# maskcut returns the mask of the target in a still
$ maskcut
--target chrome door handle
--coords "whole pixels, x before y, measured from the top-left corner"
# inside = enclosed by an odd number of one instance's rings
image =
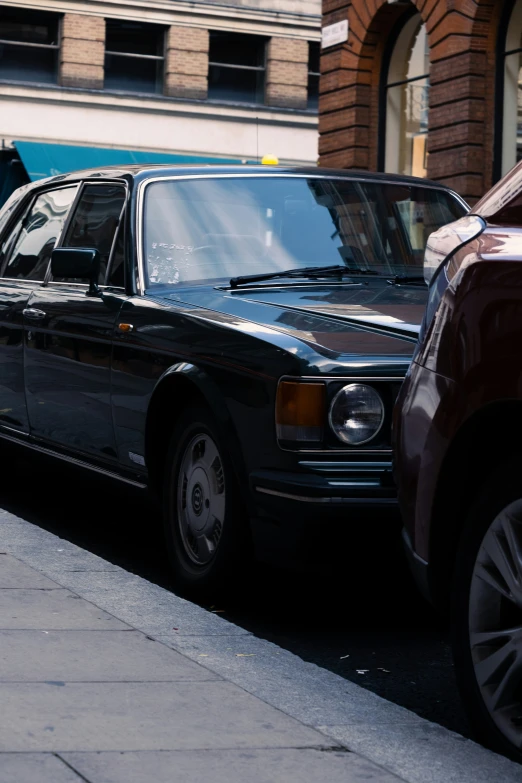
[[[23,315],[27,318],[34,320],[38,320],[42,319],[46,317],[46,313],[41,310],[33,308],[25,308],[23,311]]]

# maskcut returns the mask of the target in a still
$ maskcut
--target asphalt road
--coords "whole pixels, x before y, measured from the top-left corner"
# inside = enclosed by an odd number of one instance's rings
[[[208,607],[209,611],[219,611],[227,619],[295,653],[433,721],[467,736],[468,728],[456,690],[446,627],[417,594],[404,563],[397,536],[367,524],[370,530],[355,541],[349,533],[333,536],[331,559],[321,568],[302,574],[280,571],[259,565],[248,581],[238,584],[234,596],[223,605]],[[9,449],[5,454],[0,506],[15,514],[163,587],[171,587],[157,511],[148,501],[145,494],[66,466],[59,461],[25,456]]]

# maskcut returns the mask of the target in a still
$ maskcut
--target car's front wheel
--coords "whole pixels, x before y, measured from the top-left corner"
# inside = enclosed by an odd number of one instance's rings
[[[176,584],[184,592],[196,598],[213,598],[223,592],[246,564],[250,554],[246,531],[247,527],[239,492],[231,464],[209,412],[204,408],[186,409],[174,430],[168,455],[164,485],[164,527],[170,561]]]
[[[469,517],[461,542],[456,564],[453,599],[453,637],[454,657],[458,682],[470,723],[478,739],[496,751],[522,762],[522,466],[518,463],[503,467],[483,489]]]

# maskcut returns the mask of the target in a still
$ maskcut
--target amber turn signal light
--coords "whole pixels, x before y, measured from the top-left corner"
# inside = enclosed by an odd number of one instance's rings
[[[281,381],[278,387],[276,401],[276,428],[278,440],[291,441],[306,441],[317,442],[322,440],[325,414],[326,385],[322,383],[314,383],[287,381]]]

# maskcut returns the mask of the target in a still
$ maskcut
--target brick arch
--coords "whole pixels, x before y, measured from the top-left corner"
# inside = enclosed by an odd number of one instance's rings
[[[431,49],[429,134],[428,141],[428,175],[456,189],[473,204],[492,184],[495,111],[494,105],[498,27],[505,4],[504,0],[452,0],[436,28],[431,31],[430,45]]]
[[[386,0],[323,0],[323,26],[348,18],[349,36],[347,43],[325,52],[321,55],[320,136],[319,150],[321,165],[348,168],[377,169],[379,120],[379,88],[383,57],[390,33],[411,11],[402,3],[389,4]],[[412,0],[410,7],[416,8],[424,22],[434,28],[442,15],[446,14],[448,0]]]
[[[506,0],[412,0],[426,25],[430,50],[430,98],[428,152],[428,175],[455,188],[472,203],[491,185],[493,164],[495,58],[498,24]],[[320,135],[320,165],[375,169],[377,165],[378,133],[378,95],[383,52],[391,29],[406,7],[401,3],[389,3],[381,0],[323,0],[323,25],[348,18],[350,30],[348,43],[323,53],[321,58]]]

